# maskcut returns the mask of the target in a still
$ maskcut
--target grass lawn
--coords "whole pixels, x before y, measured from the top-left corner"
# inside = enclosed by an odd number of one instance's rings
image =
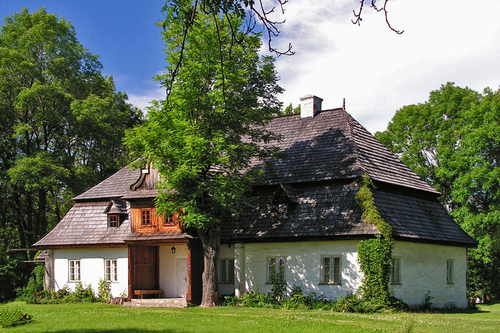
[[[176,332],[288,332],[386,332],[500,332],[500,303],[482,306],[476,311],[420,313],[343,314],[326,311],[277,310],[273,309],[220,307],[211,309],[193,308],[181,309],[159,308],[135,308],[95,303],[34,305],[17,302],[0,305],[0,307],[16,306],[33,316],[33,321],[25,325],[11,328],[0,328],[0,332]]]

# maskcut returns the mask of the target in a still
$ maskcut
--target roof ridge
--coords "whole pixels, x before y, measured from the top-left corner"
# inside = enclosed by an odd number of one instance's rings
[[[346,119],[345,120],[347,124],[347,128],[349,137],[349,140],[353,142],[354,147],[354,151],[356,158],[356,162],[355,162],[363,173],[368,173],[366,168],[362,162],[361,159],[360,148],[358,143],[355,138],[353,128],[353,124],[352,123],[353,121],[358,124],[362,126],[362,125],[353,118],[345,109],[341,109],[342,115],[342,117]]]

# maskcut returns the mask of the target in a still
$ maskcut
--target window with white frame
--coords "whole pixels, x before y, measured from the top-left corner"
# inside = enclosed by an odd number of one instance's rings
[[[117,259],[105,259],[105,281],[110,282],[117,282],[118,280],[117,267]]]
[[[234,259],[221,259],[220,263],[219,282],[222,283],[234,283]]]
[[[393,257],[391,261],[391,277],[390,275],[391,284],[401,284],[400,259],[399,257]]]
[[[323,256],[321,259],[321,284],[341,284],[341,260],[340,256]]]
[[[279,257],[270,257],[267,261],[267,279],[266,283],[285,283],[285,258]]]
[[[69,279],[68,277],[69,282],[73,282],[80,281],[81,279],[81,274],[80,276],[81,268],[81,264],[80,260],[69,260]]]
[[[448,284],[452,284],[454,283],[453,276],[453,260],[447,260],[447,271],[446,280]]]

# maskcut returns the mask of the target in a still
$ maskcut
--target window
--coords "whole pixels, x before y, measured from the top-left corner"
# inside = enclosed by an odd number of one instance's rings
[[[234,259],[221,259],[220,270],[219,279],[221,283],[234,283]]]
[[[174,217],[174,215],[167,215],[169,216],[165,216],[164,222],[164,226],[170,226],[175,224]]]
[[[448,284],[452,284],[454,283],[453,278],[453,260],[447,260],[447,271],[446,280]]]
[[[288,215],[289,206],[287,202],[278,202],[276,206],[276,216],[279,218],[286,218]]]
[[[110,214],[109,216],[108,214],[108,227],[118,227],[119,225],[119,216],[114,214]]]
[[[142,209],[141,212],[141,225],[144,226],[150,226],[151,224],[151,213],[150,209]]]
[[[80,281],[81,277],[80,274],[81,268],[81,264],[80,260],[69,260],[69,281],[71,282]]]
[[[321,275],[321,283],[326,284],[341,284],[341,260],[339,256],[322,256]]]
[[[110,282],[116,282],[118,281],[117,270],[117,259],[105,259],[105,281]]]
[[[271,257],[273,258],[268,258],[268,268],[267,273],[268,271],[267,279],[266,283],[274,283],[276,282],[281,283],[285,283],[285,259],[280,257]]]
[[[400,258],[398,257],[394,257],[391,261],[391,284],[401,284],[400,265]]]

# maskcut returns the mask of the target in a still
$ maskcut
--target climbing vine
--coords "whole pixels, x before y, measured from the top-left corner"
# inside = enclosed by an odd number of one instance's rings
[[[360,268],[364,275],[361,288],[363,299],[383,304],[389,304],[389,290],[388,285],[390,276],[392,253],[394,242],[392,231],[392,227],[387,223],[383,219],[376,207],[372,192],[373,184],[369,176],[366,173],[361,180],[362,185],[356,196],[357,203],[362,207],[362,218],[365,223],[374,224],[380,233],[373,238],[358,242],[358,260],[360,264]]]

